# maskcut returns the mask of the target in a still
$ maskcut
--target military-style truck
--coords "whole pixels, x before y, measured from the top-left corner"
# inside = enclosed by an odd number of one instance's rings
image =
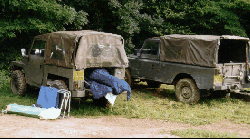
[[[11,61],[11,88],[13,93],[21,95],[25,93],[27,84],[38,87],[43,86],[51,86],[60,89],[69,89],[72,93],[72,98],[82,98],[87,99],[92,97],[91,90],[86,88],[85,75],[87,75],[95,69],[106,69],[110,74],[120,79],[124,79],[125,73],[125,68],[128,67],[128,60],[124,48],[124,39],[119,35],[109,33],[99,32],[88,30],[83,30],[79,31],[60,31],[36,36],[30,49],[27,55],[25,49],[21,49],[23,57],[22,61]]]
[[[186,103],[197,103],[199,100],[202,92],[221,90],[228,91],[232,89],[250,88],[249,61],[249,38],[225,35],[220,36],[206,35],[189,35],[171,34],[173,35],[168,35],[146,39],[141,49],[135,49],[134,54],[129,55],[129,68],[127,70],[129,74],[126,78],[132,88],[134,79],[140,79],[140,81],[146,81],[149,87],[156,88],[160,87],[160,84],[167,84],[174,85],[176,97],[179,101]]]

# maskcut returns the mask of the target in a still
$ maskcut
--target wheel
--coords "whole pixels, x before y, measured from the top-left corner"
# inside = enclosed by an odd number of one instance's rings
[[[54,87],[58,89],[63,89],[67,90],[68,89],[67,86],[63,80],[56,80],[52,81],[51,87]]]
[[[55,80],[51,82],[51,84],[52,82],[51,87],[54,87],[58,89],[63,89],[68,90],[67,86],[63,80]],[[59,102],[58,107],[59,109],[62,103],[63,98],[63,94],[59,93]],[[62,111],[64,111],[64,109],[66,111],[69,107],[69,105],[66,106],[66,109],[65,109],[65,105],[62,106]]]
[[[132,89],[134,86],[134,80],[131,76],[131,74],[129,70],[130,69],[125,69],[125,79],[124,77],[125,80],[130,86]]]
[[[105,108],[109,108],[113,105],[104,97],[102,97],[98,99],[94,99],[93,97],[93,103],[99,106],[104,106]]]
[[[148,87],[153,88],[160,88],[161,84],[161,83],[156,81],[146,80],[146,81],[148,85]]]
[[[27,85],[26,84],[26,80],[22,71],[18,70],[16,70],[12,72],[10,82],[12,92],[17,95],[23,96],[26,92]]]
[[[189,104],[197,103],[199,101],[200,97],[200,92],[194,81],[191,79],[186,78],[184,79],[180,79],[177,83],[175,87],[175,93],[176,97],[178,100],[178,101]]]

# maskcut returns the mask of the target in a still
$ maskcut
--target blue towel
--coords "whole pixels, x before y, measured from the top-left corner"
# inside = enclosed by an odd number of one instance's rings
[[[37,100],[37,104],[43,105],[42,106],[42,108],[47,108],[47,109],[52,107],[54,108],[58,108],[59,100],[58,89],[53,87],[53,88],[41,86],[39,93],[38,99]]]
[[[121,79],[119,79],[116,77],[111,75],[104,69],[99,69],[95,70],[91,73],[90,78],[90,79],[95,81],[101,84],[108,85],[106,86],[112,87],[113,90],[114,88],[113,94],[116,95],[117,95],[123,92],[123,91],[127,91],[127,102],[130,99],[131,95],[131,88],[127,82]]]
[[[93,95],[94,100],[95,99],[98,99],[106,95],[107,93],[112,92],[112,88],[102,84],[100,84],[94,81],[89,82],[90,84],[90,89]]]

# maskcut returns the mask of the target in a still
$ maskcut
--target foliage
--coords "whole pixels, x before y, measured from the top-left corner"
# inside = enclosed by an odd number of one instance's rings
[[[140,11],[143,7],[143,5],[142,1],[128,0],[119,1],[115,0],[87,0],[83,1],[77,0],[64,0],[60,2],[63,4],[69,5],[76,8],[76,10],[84,9],[88,14],[88,18],[89,22],[84,28],[84,29],[88,29],[107,32],[114,33],[121,35],[122,35],[125,41],[125,48],[128,53],[132,51],[131,50],[134,46],[133,39],[134,35],[139,33],[141,29],[140,24],[149,25],[154,25],[162,23],[162,21],[161,21],[156,18],[150,16],[145,13],[141,14]]]
[[[61,5],[56,2],[56,0],[0,0],[1,9],[0,10],[0,44],[1,48],[0,55],[0,69],[5,69],[9,68],[9,63],[13,60],[20,59],[21,56],[20,51],[21,48],[29,48],[31,43],[34,36],[41,34],[55,31],[60,30],[76,30],[82,29],[82,25],[83,26],[88,23],[87,17],[87,13],[81,10],[77,12],[75,9],[66,5]]]
[[[120,2],[115,0],[111,0],[109,3],[110,8],[113,12],[113,14],[117,17],[115,25],[118,32],[126,39],[125,44],[127,48],[127,52],[132,52],[128,50],[130,50],[134,48],[133,39],[137,34],[140,34],[141,29],[146,29],[151,26],[159,26],[162,22],[163,24],[163,20],[154,16],[149,15],[146,13],[142,13],[140,12],[143,8],[144,5],[142,1],[127,0],[123,1]],[[141,37],[142,41],[145,37]],[[149,31],[153,31],[155,30],[151,30]]]
[[[41,33],[45,33],[54,31],[59,30],[64,30],[66,25],[72,25],[71,29],[81,29],[83,25],[87,24],[86,13],[82,11],[76,12],[75,9],[70,7],[66,5],[63,6],[59,4],[54,0],[47,0],[49,1],[41,0],[24,0],[26,1],[18,0],[1,0],[1,13],[0,15],[1,19],[0,23],[1,25],[0,32],[0,36],[2,39],[7,38],[16,37],[16,32],[27,32],[31,34],[29,35],[38,34],[35,32]]]
[[[179,0],[175,1],[161,0],[151,0],[151,2],[146,4],[145,12],[152,12],[149,14],[155,14],[161,17],[165,21],[163,26],[163,30],[161,35],[164,34],[171,34],[175,33],[182,34],[191,34],[189,33],[200,34],[223,35],[227,34],[230,35],[234,35],[247,36],[245,30],[241,25],[238,16],[234,13],[237,11],[232,11],[232,6],[237,7],[237,0],[233,3],[225,2],[219,2],[203,0]]]
[[[219,0],[215,1],[199,0],[129,0],[86,0],[82,1],[78,0],[68,1],[70,0],[65,0],[61,3],[74,7],[78,10],[83,8],[89,14],[88,18],[90,22],[85,28],[95,30],[114,33],[122,35],[125,40],[125,45],[127,53],[131,53],[134,47],[140,48],[143,42],[146,38],[168,34],[199,34],[222,35],[237,35],[247,37],[247,31],[249,28],[247,15],[249,12],[249,2],[245,0],[237,0],[231,1]]]
[[[84,29],[115,33],[123,36],[125,43],[125,49],[127,53],[132,53],[132,48],[140,48],[146,38],[170,34],[188,34],[227,35],[237,35],[246,37],[250,35],[250,28],[248,16],[250,12],[250,2],[247,0],[164,0],[45,0],[0,0],[1,9],[0,12],[0,43],[2,50],[0,53],[2,65],[0,67],[6,69],[10,61],[20,57],[20,47],[29,48],[32,38],[36,35],[59,30],[77,30]]]

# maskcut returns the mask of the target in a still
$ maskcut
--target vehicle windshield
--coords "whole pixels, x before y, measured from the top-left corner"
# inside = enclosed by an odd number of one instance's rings
[[[46,41],[37,39],[35,39],[33,45],[32,49],[30,50],[30,54],[35,55],[42,57],[44,57],[44,53],[45,49]]]
[[[159,44],[160,40],[147,40],[147,42],[146,40],[142,49],[142,54],[146,54],[157,55],[158,53],[159,48]]]

